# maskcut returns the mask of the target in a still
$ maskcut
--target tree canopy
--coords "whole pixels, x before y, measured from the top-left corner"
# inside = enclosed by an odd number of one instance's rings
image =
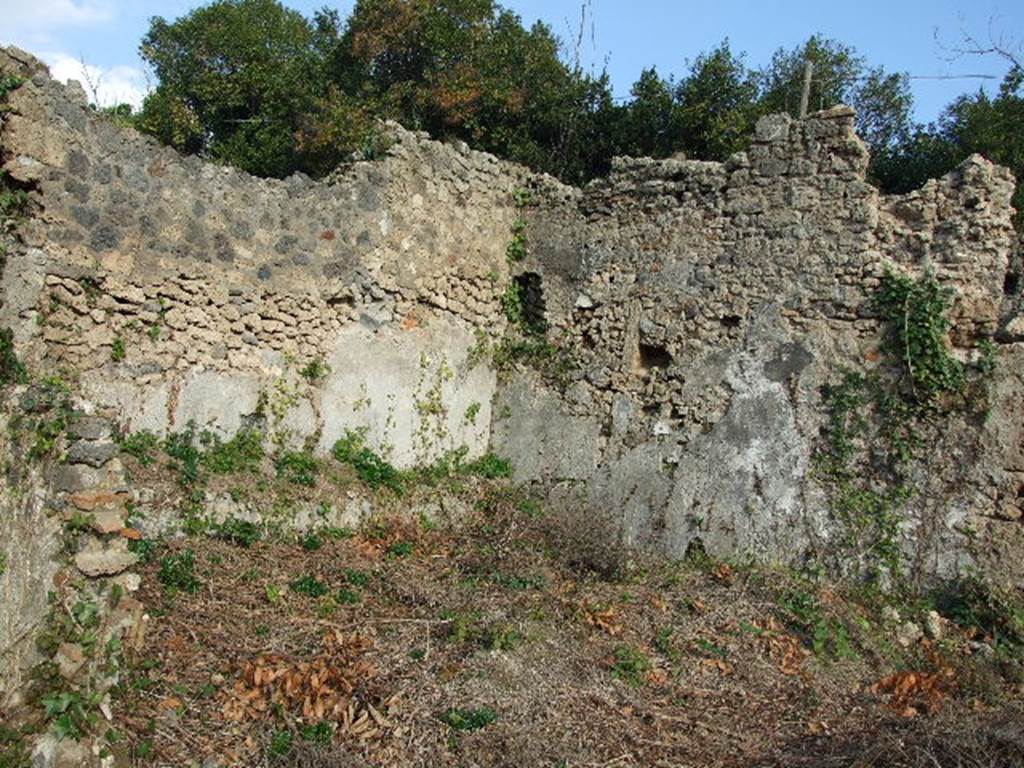
[[[565,59],[560,41],[543,22],[526,29],[517,15],[491,0],[358,0],[347,19],[326,8],[308,18],[274,0],[215,0],[174,21],[153,18],[140,50],[156,75],[157,85],[134,120],[136,126],[184,152],[198,153],[260,175],[283,177],[298,170],[320,177],[354,154],[373,152],[378,121],[391,118],[440,139],[461,139],[476,147],[578,184],[606,172],[612,155],[623,154],[722,160],[746,147],[758,117],[777,111],[798,114],[805,61],[814,63],[809,103],[812,110],[847,102],[857,108],[859,133],[872,147],[871,178],[887,191],[906,191],[953,167],[976,151],[1024,175],[1024,72],[1015,65],[995,96],[980,91],[957,98],[934,125],[914,124],[908,76],[871,66],[851,46],[817,35],[791,49],[779,49],[765,66],[752,69],[726,39],[688,62],[678,80],[644,69],[626,99],[615,100],[607,74],[590,73]]]

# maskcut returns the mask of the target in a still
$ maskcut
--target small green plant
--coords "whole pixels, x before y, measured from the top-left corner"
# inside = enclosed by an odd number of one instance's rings
[[[365,430],[346,430],[345,435],[334,444],[332,453],[339,462],[350,465],[362,481],[372,489],[388,488],[397,495],[404,494],[404,485],[401,474],[394,466],[365,445]]]
[[[785,611],[787,623],[796,630],[813,650],[816,656],[821,658],[852,659],[858,657],[845,624],[837,618],[827,616],[817,598],[808,591],[800,589],[791,589],[784,594],[780,602]]]
[[[509,284],[501,298],[501,302],[505,316],[511,326],[518,328],[522,327],[525,322],[525,312],[523,296],[523,288],[518,282],[514,281]]]
[[[316,551],[322,548],[323,544],[323,539],[317,532],[308,532],[300,537],[299,542],[301,547],[307,551]]]
[[[535,590],[543,590],[547,584],[543,576],[524,576],[495,572],[492,577],[494,582],[504,588],[516,591]]]
[[[24,383],[27,378],[27,373],[25,368],[18,358],[15,352],[13,338],[13,332],[8,328],[0,328],[0,386],[6,386],[11,384]]]
[[[204,451],[202,459],[203,465],[214,474],[227,474],[258,471],[264,457],[264,436],[261,431],[254,429],[242,429],[227,441],[223,441],[215,434],[207,431],[201,434],[199,438]]]
[[[342,605],[354,605],[360,603],[362,599],[361,594],[356,590],[348,588],[341,588],[336,595],[336,601]]]
[[[328,594],[330,590],[325,584],[313,576],[307,575],[292,581],[289,585],[292,591],[313,598],[319,598]]]
[[[486,707],[469,709],[451,708],[441,715],[440,720],[456,731],[471,731],[483,729],[497,721],[498,715],[495,710]]]
[[[118,362],[124,360],[126,356],[126,350],[124,341],[122,337],[118,336],[113,341],[111,348],[111,358],[114,362]]]
[[[495,650],[509,651],[513,650],[523,642],[523,637],[521,633],[509,624],[496,624],[487,628],[483,633],[481,639],[481,643],[486,649]]]
[[[371,579],[371,573],[350,568],[346,568],[344,572],[345,579],[347,583],[355,587],[364,588],[368,585]]]
[[[20,87],[24,82],[24,78],[14,74],[8,73],[4,73],[0,75],[0,101],[5,100],[10,93]]]
[[[144,467],[151,466],[156,460],[155,454],[160,446],[160,439],[154,432],[145,430],[125,435],[120,441],[120,447],[122,451],[134,457]]]
[[[491,357],[494,367],[499,371],[511,370],[519,363],[532,367],[560,386],[567,385],[578,365],[571,353],[549,342],[544,336],[534,334],[505,337],[491,349]]]
[[[492,453],[487,453],[479,458],[462,464],[459,469],[462,474],[491,479],[508,478],[513,476],[513,468],[510,462]]]
[[[330,744],[334,736],[334,724],[324,721],[314,725],[305,726],[301,731],[301,735],[304,740],[314,743],[321,744]]]
[[[218,538],[246,548],[251,547],[262,538],[262,532],[258,524],[232,517],[213,527],[213,535]]]
[[[674,639],[675,631],[673,627],[663,627],[654,638],[654,648],[667,659],[673,662],[678,661],[681,654],[677,647]]]
[[[515,264],[526,259],[528,255],[528,240],[526,232],[527,224],[524,219],[520,218],[512,224],[512,236],[506,247],[506,255],[510,264]]]
[[[160,543],[152,539],[144,539],[131,540],[128,544],[129,550],[137,555],[143,564],[148,564],[154,561],[160,548]]]
[[[698,650],[710,657],[725,660],[729,654],[728,650],[720,646],[715,643],[704,638],[698,638],[697,643]]]
[[[11,180],[10,175],[5,171],[0,171],[0,235],[12,232],[25,217],[29,206],[29,197],[26,191],[17,187]]]
[[[513,199],[517,208],[523,208],[533,205],[533,193],[528,189],[522,188],[517,188],[513,193]]]
[[[649,657],[637,648],[627,645],[619,645],[614,652],[614,659],[610,669],[615,677],[624,681],[637,688],[644,683],[647,675],[653,668]]]
[[[97,691],[87,698],[77,691],[64,691],[45,696],[42,700],[46,717],[52,722],[55,735],[61,740],[68,739],[78,740],[84,737],[98,721],[96,709],[103,695]]]
[[[17,730],[0,725],[0,768],[20,768],[31,764],[27,738],[29,734],[21,729]]]
[[[310,383],[312,384],[320,381],[327,377],[331,372],[330,366],[320,358],[315,358],[299,371],[300,375]]]
[[[195,593],[202,587],[202,583],[195,574],[195,556],[192,550],[187,549],[181,552],[168,555],[161,559],[160,564],[159,579],[170,592],[183,591],[189,593]]]
[[[0,576],[2,576],[6,573],[7,567],[7,562],[8,562],[6,553],[0,553]]]
[[[272,755],[280,757],[288,755],[292,751],[294,738],[292,732],[285,730],[281,730],[274,733],[270,741],[269,750]]]
[[[292,451],[283,454],[277,458],[275,465],[278,477],[292,484],[314,487],[316,485],[320,470],[320,463],[309,451]]]
[[[182,432],[169,434],[163,442],[164,452],[172,459],[180,474],[180,478],[183,485],[195,485],[200,482],[202,453],[196,442],[197,437],[195,424],[190,422]]]
[[[387,550],[389,557],[398,558],[403,558],[409,556],[414,552],[415,546],[413,542],[409,541],[399,541],[392,544]]]

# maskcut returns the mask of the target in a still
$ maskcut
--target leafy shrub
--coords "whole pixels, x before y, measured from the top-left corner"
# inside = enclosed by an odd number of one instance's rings
[[[460,470],[463,474],[471,475],[489,479],[510,478],[513,473],[512,463],[491,453],[487,453],[479,458],[461,465]]]
[[[361,480],[375,490],[385,487],[399,495],[405,492],[400,472],[391,464],[365,445],[365,431],[346,430],[345,435],[335,443],[332,453],[339,462],[352,466]]]
[[[322,597],[328,594],[329,588],[322,582],[313,576],[307,575],[294,580],[289,585],[292,591],[314,598]]]
[[[320,465],[317,459],[310,453],[306,451],[287,452],[278,457],[275,463],[278,477],[290,483],[312,487],[316,485],[320,469]]]
[[[1024,651],[1024,603],[1013,595],[976,576],[969,576],[951,585],[938,595],[937,602],[941,612],[962,626],[973,629],[983,637],[988,639],[996,648],[1016,653]]]
[[[171,591],[182,591],[195,594],[202,586],[202,582],[195,576],[195,556],[193,550],[185,550],[181,552],[169,555],[161,559],[160,563],[159,580]]]
[[[205,432],[200,436],[200,441],[204,448],[203,465],[215,474],[229,474],[238,472],[257,471],[265,455],[263,445],[264,435],[257,429],[242,429],[226,442],[213,433]]]
[[[147,430],[129,434],[120,439],[120,447],[122,451],[132,456],[143,466],[151,466],[156,460],[154,454],[160,446],[160,438],[154,433]]]
[[[250,547],[262,538],[262,533],[259,526],[255,523],[232,517],[214,527],[214,536],[246,548]]]

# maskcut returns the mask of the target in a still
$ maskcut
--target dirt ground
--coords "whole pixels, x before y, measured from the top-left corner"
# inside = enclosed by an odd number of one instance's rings
[[[902,636],[891,610],[883,620],[884,598],[787,572],[719,563],[698,556],[685,564],[635,563],[625,575],[594,572],[586,561],[588,530],[567,531],[511,490],[480,487],[471,517],[452,525],[384,518],[357,532],[329,531],[300,541],[262,540],[247,545],[211,538],[177,539],[152,551],[138,596],[150,616],[144,644],[132,652],[115,711],[116,751],[125,764],[155,766],[665,766],[763,768],[778,766],[1024,766],[1024,714],[1021,683],[977,631],[943,620],[940,638]],[[924,607],[901,606],[905,617]]]

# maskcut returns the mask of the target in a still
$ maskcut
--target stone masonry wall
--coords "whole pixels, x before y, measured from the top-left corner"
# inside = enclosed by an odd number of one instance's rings
[[[542,201],[532,213],[528,230],[535,249],[522,269],[541,276],[551,332],[579,363],[564,393],[545,387],[537,376],[522,372],[499,392],[495,430],[495,449],[511,458],[522,479],[560,488],[564,502],[622,521],[627,542],[680,557],[696,543],[714,555],[791,562],[825,556],[841,534],[812,468],[826,417],[823,388],[840,381],[843,371],[876,368],[882,335],[867,301],[887,266],[921,276],[928,269],[957,292],[953,310],[955,354],[969,362],[980,338],[1002,340],[994,408],[983,424],[953,418],[945,441],[929,446],[921,492],[906,508],[901,541],[919,573],[950,574],[979,561],[1020,582],[1024,572],[1011,552],[1020,551],[1023,479],[1020,463],[1024,401],[1019,400],[1022,320],[1014,316],[1010,259],[1015,246],[1009,201],[1014,182],[1009,173],[977,156],[909,196],[885,197],[866,181],[867,150],[854,131],[854,111],[839,106],[798,123],[781,115],[761,120],[751,150],[722,163],[618,158],[608,179],[596,181],[570,202]]]
[[[82,94],[38,74],[12,94],[4,128],[5,169],[16,181],[33,186],[40,211],[21,231],[25,247],[12,254],[5,278],[2,326],[13,326],[31,364],[41,370],[75,372],[83,392],[98,404],[118,407],[127,430],[150,429],[160,433],[184,427],[189,420],[230,434],[270,395],[289,402],[282,427],[297,439],[314,438],[323,452],[340,436],[340,427],[369,427],[371,444],[391,447],[395,462],[407,466],[466,443],[475,455],[485,451],[494,373],[463,365],[477,328],[501,332],[500,286],[509,274],[503,249],[514,214],[511,195],[525,173],[465,147],[436,144],[392,126],[395,142],[381,161],[354,163],[321,184],[297,175],[286,181],[255,179],[235,170],[187,158],[91,113]],[[441,380],[445,406],[443,431],[425,423],[416,407]],[[326,362],[331,372],[309,387],[297,373],[314,360]],[[466,424],[464,413],[478,402],[480,427]],[[443,439],[425,438],[427,432],[446,433]],[[4,67],[20,66],[8,53]]]
[[[61,376],[86,412],[116,416],[118,431],[175,432],[191,422],[229,436],[261,415],[280,441],[326,452],[347,429],[367,428],[370,444],[401,466],[413,466],[465,445],[471,456],[490,450],[512,460],[519,481],[536,485],[553,503],[614,520],[627,544],[679,557],[698,544],[714,555],[795,563],[828,556],[841,533],[812,467],[826,417],[822,391],[847,369],[867,370],[878,362],[880,329],[866,302],[888,264],[916,275],[930,269],[956,292],[954,346],[966,361],[980,338],[995,338],[1001,350],[987,418],[955,417],[946,436],[926,447],[925,470],[901,523],[902,545],[921,573],[946,576],[973,564],[1014,583],[1024,583],[1024,324],[1012,274],[1011,175],[978,157],[909,196],[885,197],[866,181],[867,154],[849,109],[839,107],[797,123],[781,116],[763,119],[750,150],[723,163],[617,158],[610,176],[577,190],[461,146],[442,144],[391,125],[393,143],[378,159],[347,164],[325,181],[260,179],[175,153],[90,111],[80,87],[56,84],[29,55],[0,50],[0,68],[26,74],[0,123],[0,160],[9,177],[32,191],[33,213],[8,255],[0,286],[0,326],[13,328],[19,354],[36,377]],[[513,278],[530,287],[531,308],[574,364],[559,384],[522,362],[500,373],[480,357],[480,338],[498,339],[509,331],[502,300]],[[57,533],[32,522],[14,534],[40,537],[34,548],[4,550],[22,559],[0,581],[3,609],[39,621]],[[110,440],[71,456],[36,507],[4,495],[0,516],[27,520],[77,486],[121,493],[100,477],[78,484],[71,475],[116,461]],[[511,265],[505,251],[520,216],[525,218],[529,256]],[[0,625],[0,645],[19,629],[7,618]]]

